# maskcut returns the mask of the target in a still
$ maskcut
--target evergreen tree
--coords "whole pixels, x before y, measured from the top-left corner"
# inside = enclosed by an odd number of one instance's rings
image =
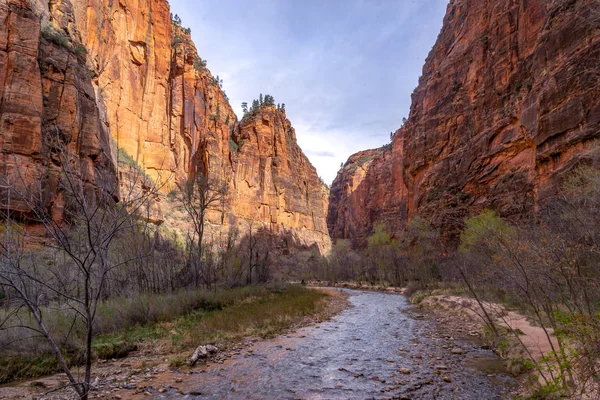
[[[242,102],[241,105],[243,113],[246,114],[248,113],[248,106],[247,102]]]
[[[281,110],[285,110],[285,103],[281,103]]]
[[[268,105],[270,106],[275,104],[274,102],[274,98],[272,95],[266,94],[264,97],[263,103],[264,105]]]
[[[253,111],[257,110],[260,106],[260,104],[258,100],[254,99],[252,103],[252,107],[250,111],[252,112]]]
[[[259,98],[259,104],[262,105],[263,103],[263,95],[264,94],[260,93]]]

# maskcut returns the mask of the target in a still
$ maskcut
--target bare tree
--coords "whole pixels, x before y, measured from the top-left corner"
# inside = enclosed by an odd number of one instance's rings
[[[205,248],[204,241],[206,217],[210,209],[215,209],[224,204],[226,193],[226,183],[216,182],[204,174],[200,174],[185,184],[182,195],[180,199],[183,205],[184,209],[192,224],[192,229],[188,234],[188,258],[187,262],[192,274],[192,280],[197,288],[201,284],[211,287],[213,283],[213,274],[210,268],[215,264],[205,262],[204,255]]]
[[[91,388],[92,354],[92,340],[94,336],[94,322],[99,304],[106,295],[105,289],[110,273],[129,260],[115,261],[110,254],[120,233],[136,224],[135,215],[140,213],[159,188],[140,172],[128,185],[122,186],[117,200],[101,176],[97,176],[96,185],[91,185],[82,175],[80,165],[86,161],[70,149],[57,135],[52,144],[60,165],[58,191],[65,201],[64,215],[59,218],[52,214],[45,198],[45,191],[40,181],[30,186],[4,175],[0,184],[4,192],[5,206],[1,216],[5,225],[5,238],[0,244],[0,285],[13,299],[18,307],[26,307],[35,321],[35,326],[27,327],[44,337],[68,378],[69,384],[77,393],[81,399],[87,399]],[[46,323],[45,314],[51,309],[72,317],[72,329],[83,329],[83,351],[84,377],[75,376],[59,342]],[[24,243],[28,238],[25,231],[15,221],[10,202],[15,196],[29,208],[27,219],[44,227],[45,237],[41,243],[47,251],[52,252],[59,261],[42,265],[33,257],[28,258]]]

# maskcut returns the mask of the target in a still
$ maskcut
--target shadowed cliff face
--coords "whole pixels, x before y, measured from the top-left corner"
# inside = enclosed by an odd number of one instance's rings
[[[441,32],[427,59],[418,86],[412,96],[411,112],[407,123],[395,134],[391,150],[376,156],[363,171],[344,167],[332,185],[328,223],[332,238],[353,238],[360,242],[370,233],[374,222],[380,220],[396,233],[413,215],[420,214],[452,236],[461,220],[468,212],[488,207],[498,210],[503,216],[520,218],[532,215],[539,205],[555,193],[562,174],[578,163],[586,160],[586,149],[600,134],[600,2],[596,0],[548,0],[487,2],[456,0],[450,2]]]
[[[189,32],[171,21],[169,5],[166,0],[64,0],[48,1],[0,0],[0,102],[2,134],[0,141],[0,162],[4,173],[17,179],[17,168],[26,170],[25,188],[43,182],[49,203],[60,209],[61,196],[52,185],[61,166],[53,163],[47,139],[58,129],[77,155],[82,177],[91,187],[110,186],[118,197],[117,182],[128,179],[130,168],[119,161],[140,165],[145,174],[166,184],[165,193],[178,190],[179,186],[199,172],[206,172],[214,182],[225,183],[229,189],[227,205],[209,214],[209,229],[220,235],[234,222],[243,231],[251,220],[275,234],[284,232],[309,246],[316,243],[323,252],[330,246],[326,226],[327,195],[315,171],[297,145],[290,123],[283,112],[264,107],[252,118],[239,125],[224,93],[197,53]],[[153,212],[152,219],[176,231],[185,232],[185,219],[171,212],[175,205],[164,195]],[[40,30],[49,30],[63,39],[47,39]],[[26,212],[26,207],[15,198],[10,207]]]

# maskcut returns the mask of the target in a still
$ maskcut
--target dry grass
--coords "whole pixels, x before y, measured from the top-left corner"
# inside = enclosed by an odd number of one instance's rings
[[[97,341],[111,342],[136,343],[141,349],[165,354],[192,349],[201,344],[216,344],[222,347],[248,336],[268,337],[291,327],[304,317],[321,312],[326,306],[326,293],[295,286],[291,286],[285,289],[268,291],[258,296],[246,297],[225,308],[218,310],[198,310],[171,320],[137,327],[126,331],[100,337]]]
[[[188,350],[201,344],[212,343],[224,348],[227,343],[249,336],[267,337],[290,327],[308,316],[322,313],[327,304],[327,294],[297,286],[275,287],[254,286],[227,290],[209,291],[187,291],[166,295],[143,295],[113,299],[101,304],[94,327],[99,334],[93,341],[94,357],[101,359],[120,358],[137,349],[163,354],[169,354]],[[48,350],[43,340],[39,338],[33,338],[19,343],[18,347],[0,346],[0,384],[16,379],[36,377],[60,371],[55,358]],[[72,330],[72,320],[67,313],[48,309],[46,318],[55,335],[69,339],[63,344],[71,364],[76,364],[79,357],[81,342],[77,327]],[[0,332],[0,342],[9,343],[10,337],[26,334],[26,330],[18,332]],[[181,360],[174,360],[173,364],[181,364]],[[22,320],[27,321],[27,315],[23,315]]]

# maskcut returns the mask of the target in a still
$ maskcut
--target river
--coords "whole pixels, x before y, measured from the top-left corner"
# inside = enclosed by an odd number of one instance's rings
[[[155,397],[169,399],[194,398],[219,399],[499,399],[510,398],[509,394],[515,383],[511,377],[483,366],[497,366],[500,362],[493,353],[470,341],[460,341],[445,334],[443,329],[428,318],[414,313],[405,296],[393,294],[340,289],[348,293],[351,306],[330,320],[268,341],[259,341],[222,364],[213,364],[202,373],[185,377],[186,386],[194,388],[183,393],[172,390]]]

